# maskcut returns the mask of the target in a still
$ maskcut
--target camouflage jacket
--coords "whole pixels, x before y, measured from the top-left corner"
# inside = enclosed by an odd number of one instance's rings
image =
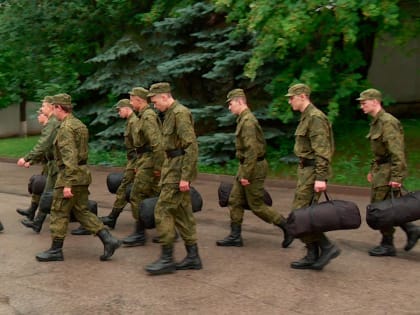
[[[134,126],[133,143],[136,149],[139,150],[146,149],[152,151],[141,154],[137,157],[136,168],[153,168],[157,171],[161,170],[164,157],[164,153],[161,142],[162,137],[161,134],[161,122],[157,114],[152,108],[149,107],[138,113],[138,119]]]
[[[260,126],[258,121],[252,112],[248,109],[246,109],[237,117],[237,125],[235,134],[236,138],[236,142],[235,146],[236,150],[236,157],[240,160],[240,165],[237,176],[241,179],[244,178],[248,180],[254,178],[256,167],[258,162],[257,159],[265,157],[266,149],[266,143],[262,129]]]
[[[45,160],[49,161],[54,159],[54,148],[53,143],[57,134],[57,131],[61,123],[54,117],[56,116],[51,115],[48,120],[47,124],[43,127],[40,138],[37,143],[31,151],[24,157],[25,161],[29,162],[32,164],[36,164],[44,162]]]
[[[70,114],[64,118],[59,129],[54,143],[55,149],[55,157],[59,171],[55,187],[56,188],[77,186],[80,185],[89,185],[91,182],[91,174],[87,166],[88,154],[88,129],[82,122],[71,114]]]
[[[325,181],[331,176],[331,169],[330,165],[334,151],[334,141],[331,124],[325,114],[314,106],[312,103],[308,106],[301,115],[300,121],[295,132],[295,139],[294,152],[297,157],[307,159],[315,160],[315,165],[314,169],[315,173],[315,179]]]
[[[134,169],[136,165],[137,158],[136,149],[134,143],[135,127],[138,120],[138,118],[134,112],[127,118],[127,120],[126,125],[124,133],[124,141],[127,152],[126,154],[127,160],[126,170],[127,169]]]
[[[198,172],[197,168],[198,158],[198,146],[194,128],[194,122],[190,111],[184,106],[177,101],[175,101],[165,113],[165,117],[162,127],[162,146],[164,151],[169,151],[179,149],[184,150],[184,154],[173,158],[166,156],[162,167],[161,178],[161,184],[168,184],[179,183],[181,179],[190,182],[196,178]]]
[[[407,168],[405,155],[404,134],[402,126],[398,119],[386,112],[382,109],[373,119],[370,125],[370,129],[369,133],[366,137],[370,140],[371,148],[374,155],[374,158],[371,165],[371,171],[373,175],[373,179],[372,183],[373,187],[386,186],[391,181],[402,183],[407,174]]]

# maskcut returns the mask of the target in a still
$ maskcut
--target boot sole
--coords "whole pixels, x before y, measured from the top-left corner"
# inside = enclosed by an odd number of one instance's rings
[[[341,254],[341,250],[339,249],[337,249],[331,256],[325,264],[320,266],[316,264],[316,262],[312,265],[310,269],[316,270],[320,271],[321,270],[327,265],[329,264],[331,260],[337,257]]]
[[[396,252],[392,253],[380,254],[370,253],[369,251],[369,255],[373,257],[385,257],[389,256],[392,257],[396,256]]]
[[[37,261],[42,262],[57,261],[63,261],[64,259],[63,257],[59,257],[51,259],[47,259],[38,257],[36,256]]]
[[[153,271],[145,269],[150,275],[157,275],[170,274],[176,272],[176,268],[174,267],[172,268],[168,268],[156,271]]]
[[[134,247],[141,246],[145,246],[145,244],[146,242],[130,243],[121,242],[123,243],[121,244],[125,246],[123,247]]]
[[[218,246],[225,247],[243,247],[243,243],[235,244],[221,244],[216,242],[217,247]]]

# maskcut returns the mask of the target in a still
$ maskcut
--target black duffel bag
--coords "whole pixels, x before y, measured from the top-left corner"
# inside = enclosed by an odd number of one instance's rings
[[[42,194],[40,200],[39,206],[39,210],[45,213],[50,213],[52,204],[53,196],[53,191],[47,191],[43,193]],[[97,215],[98,211],[97,202],[92,200],[88,200],[88,207],[90,211],[91,212],[96,215]],[[77,221],[73,214],[71,211],[70,222],[75,222]]]
[[[356,229],[360,227],[361,223],[361,218],[358,206],[354,202],[339,200],[331,200],[325,192],[324,194],[327,200],[319,203],[313,203],[308,207],[297,209],[290,213],[287,219],[288,231],[295,237],[300,237],[305,234],[310,233],[314,233],[325,232],[335,230]]]
[[[41,174],[36,174],[38,175],[32,175],[29,180],[28,185],[28,192],[31,194],[40,195],[42,194],[46,184],[46,180],[47,178],[46,176]]]
[[[394,226],[399,226],[405,223],[420,219],[420,191],[413,192],[409,192],[396,198],[393,193],[391,194],[392,198],[367,205],[366,210],[366,223],[373,229],[377,229],[388,228]]]
[[[123,177],[123,173],[111,173],[107,175],[106,184],[107,182],[107,187],[110,193],[115,194],[117,191],[122,181]]]
[[[233,183],[221,182],[218,189],[218,193],[219,203],[220,207],[227,207],[230,194],[233,187]],[[264,189],[264,194],[263,199],[265,204],[269,206],[272,206],[272,199],[269,193]],[[248,203],[245,203],[244,208],[245,209],[250,210]]]
[[[152,229],[156,227],[155,222],[154,211],[156,204],[158,200],[158,197],[147,198],[147,199],[143,200],[139,207],[140,216],[145,225],[145,228]],[[203,206],[203,202],[202,198],[200,194],[194,187],[190,186],[190,192],[192,208],[192,212],[197,212],[201,211]]]

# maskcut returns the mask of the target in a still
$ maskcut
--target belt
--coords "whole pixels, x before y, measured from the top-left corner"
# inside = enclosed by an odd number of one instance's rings
[[[181,148],[177,149],[171,150],[166,150],[166,152],[165,150],[167,158],[172,158],[184,155],[185,154],[185,150]]]
[[[310,166],[315,166],[315,159],[311,159],[301,158],[299,160],[299,166],[303,168]]]
[[[138,157],[145,153],[150,152],[152,152],[152,149],[148,146],[141,146],[143,147],[136,148],[136,152]]]
[[[88,164],[87,163],[87,161],[80,161],[78,164],[79,166],[84,165]],[[63,170],[65,169],[65,165],[63,164],[58,167],[60,169],[58,170]]]
[[[265,160],[265,155],[260,157],[259,158],[258,156],[257,161],[261,161]],[[240,164],[243,164],[245,160],[245,158],[240,158],[239,160]]]
[[[392,160],[388,157],[382,157],[384,158],[377,159],[376,158],[375,163],[379,165],[384,164],[390,163],[391,161]]]

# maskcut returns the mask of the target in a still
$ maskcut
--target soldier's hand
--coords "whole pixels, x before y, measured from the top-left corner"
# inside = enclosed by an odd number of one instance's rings
[[[24,165],[25,168],[29,168],[31,166],[30,162],[25,162]]]
[[[20,158],[17,162],[17,165],[23,167],[26,162],[24,158]]]
[[[156,177],[160,177],[161,175],[161,171],[157,170],[154,171],[154,176]]]
[[[372,173],[369,172],[367,175],[367,180],[370,184],[371,183],[373,178]]]
[[[73,196],[72,192],[71,187],[64,187],[63,190],[63,197],[67,199],[72,198]]]
[[[250,184],[249,180],[247,179],[242,178],[241,177],[240,182],[242,186],[246,186]]]
[[[390,183],[389,181],[389,186],[391,186],[393,188],[401,188],[402,184],[400,183],[391,181]]]
[[[316,180],[314,184],[314,188],[315,192],[321,192],[326,191],[327,187],[326,181],[322,181]]]
[[[185,191],[189,191],[190,187],[189,182],[187,181],[181,180],[179,183],[179,187],[180,191],[185,192]]]

